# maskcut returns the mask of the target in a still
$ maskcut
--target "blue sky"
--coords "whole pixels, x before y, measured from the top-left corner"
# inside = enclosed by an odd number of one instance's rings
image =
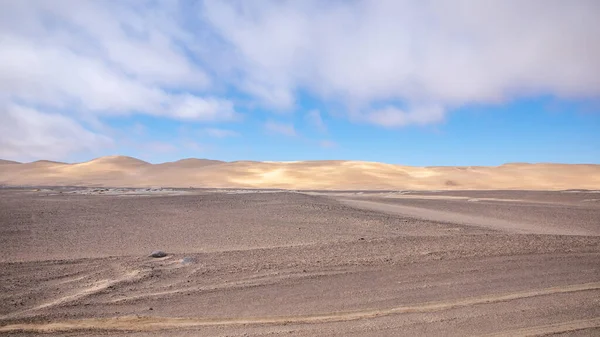
[[[0,138],[0,158],[27,161],[42,159],[82,161],[105,155],[128,155],[152,162],[171,161],[189,157],[234,160],[280,161],[333,159],[374,161],[410,165],[498,165],[508,162],[600,163],[600,26],[596,19],[600,6],[597,1],[510,1],[339,1],[175,1],[169,2],[139,1],[101,2],[67,0],[58,2],[36,1],[3,2],[0,6]]]

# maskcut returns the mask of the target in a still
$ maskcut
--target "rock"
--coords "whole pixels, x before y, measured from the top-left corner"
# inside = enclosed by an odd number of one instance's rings
[[[157,251],[153,251],[150,255],[150,257],[157,258],[161,258],[167,256],[167,254],[165,252],[158,250]]]
[[[195,262],[195,260],[193,258],[189,257],[184,257],[181,262],[183,264],[190,264]]]

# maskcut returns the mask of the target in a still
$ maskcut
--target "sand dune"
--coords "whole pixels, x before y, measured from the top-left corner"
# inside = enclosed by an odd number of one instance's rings
[[[67,163],[62,162],[46,160],[40,160],[29,163],[25,163],[24,166],[33,167],[42,167],[56,165],[64,165]]]
[[[206,159],[187,158],[183,159],[173,162],[168,162],[154,165],[154,166],[165,168],[196,168],[200,167],[213,165],[225,163],[222,161]]]
[[[20,164],[15,162],[1,161],[0,170],[0,184],[9,186],[20,185],[126,186],[137,187],[163,186],[170,187],[261,188],[306,189],[397,189],[442,190],[471,189],[525,189],[548,190],[577,189],[600,189],[600,165],[582,164],[537,164],[515,163],[492,167],[475,166],[461,167],[415,167],[371,162],[349,161],[254,162],[250,161],[225,162],[193,158],[161,164],[151,164],[135,158],[120,156],[110,156],[95,159],[87,162],[71,164],[47,161]]]
[[[94,159],[87,162],[76,164],[74,165],[80,166],[87,165],[91,166],[95,169],[101,168],[103,166],[109,166],[121,168],[130,167],[138,167],[143,166],[151,164],[136,158],[125,156],[107,156]]]
[[[0,165],[9,164],[20,164],[19,162],[15,161],[8,160],[4,160],[0,159]]]

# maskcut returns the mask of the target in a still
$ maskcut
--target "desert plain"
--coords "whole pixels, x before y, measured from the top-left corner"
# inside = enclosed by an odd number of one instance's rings
[[[194,159],[155,165],[127,157],[107,157],[80,164],[43,162],[24,163],[0,162],[0,276],[0,334],[23,336],[42,334],[61,336],[415,336],[424,335],[465,336],[600,336],[600,165],[511,164],[494,167],[440,167],[418,168],[385,164],[341,161],[274,163],[242,162],[227,163]],[[156,259],[148,255],[158,249],[168,254]]]

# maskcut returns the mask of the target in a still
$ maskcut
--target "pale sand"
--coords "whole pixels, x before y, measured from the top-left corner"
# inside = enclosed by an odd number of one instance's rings
[[[571,165],[565,164],[508,164],[495,167],[415,167],[368,162],[352,161],[256,162],[247,161],[226,162],[198,159],[186,159],[171,163],[151,164],[134,158],[119,156],[97,158],[88,162],[72,164],[44,161],[22,164],[0,160],[0,185],[11,186],[116,186],[142,187],[161,186],[167,187],[260,188],[344,190],[353,189],[390,190],[406,189],[421,190],[487,190],[491,189],[510,190],[553,190],[576,189],[600,189],[600,165],[584,164]]]

